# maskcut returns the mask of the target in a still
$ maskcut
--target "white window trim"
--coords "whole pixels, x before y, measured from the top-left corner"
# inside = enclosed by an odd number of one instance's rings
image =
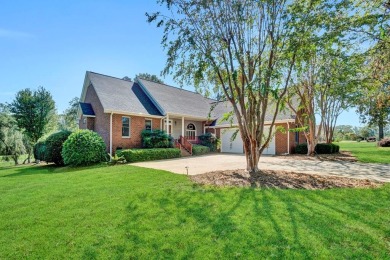
[[[129,135],[127,136],[123,136],[122,134],[122,138],[131,138],[131,118],[127,116],[122,116],[122,122],[121,120],[122,124],[122,129],[120,130],[123,130],[123,118],[128,118],[129,120]],[[123,135],[123,132],[122,133]]]
[[[145,118],[145,131],[146,129],[146,121],[150,121],[151,122],[150,125],[150,131],[154,130],[153,129],[153,120],[149,118]]]

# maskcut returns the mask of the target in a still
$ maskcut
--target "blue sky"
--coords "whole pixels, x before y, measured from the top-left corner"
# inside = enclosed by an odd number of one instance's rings
[[[153,25],[146,22],[145,12],[153,12],[162,8],[153,0],[137,1],[120,0],[112,1],[95,0],[65,1],[54,0],[48,1],[35,1],[0,0],[0,103],[11,102],[18,91],[25,88],[35,89],[39,86],[43,86],[52,93],[59,113],[68,108],[68,103],[74,96],[80,96],[85,73],[87,70],[118,77],[128,76],[133,78],[135,74],[143,72],[159,75],[164,66],[166,58],[165,53],[160,44],[162,32]],[[351,112],[341,114],[338,124],[359,125],[358,115],[351,108]],[[176,85],[171,76],[163,78],[167,84]]]

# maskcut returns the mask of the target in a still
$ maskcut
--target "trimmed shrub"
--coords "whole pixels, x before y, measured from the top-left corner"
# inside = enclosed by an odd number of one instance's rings
[[[332,143],[331,144],[333,148],[332,153],[339,153],[340,147],[341,146]]]
[[[71,134],[65,142],[64,141],[62,152],[62,156],[64,160],[64,163],[73,166],[88,165],[104,161],[107,161],[107,157],[105,144],[101,136],[95,132],[88,130],[80,130]]]
[[[390,138],[385,138],[383,139],[378,142],[378,146],[383,147],[390,147]]]
[[[318,143],[315,148],[315,152],[318,154],[327,154],[338,153],[339,151],[340,146],[332,143],[331,144],[323,143]],[[308,150],[307,145],[307,143],[301,143],[303,144],[298,144],[295,149],[295,153],[300,154],[307,154]]]
[[[193,145],[192,148],[192,154],[195,155],[200,155],[205,154],[210,152],[210,148],[206,146],[202,145]]]
[[[36,160],[45,161],[45,154],[46,146],[45,141],[39,141],[34,145],[33,150],[34,157]]]
[[[141,134],[142,142],[142,146],[145,148],[172,148],[173,146],[173,139],[163,131],[161,130],[143,130]]]
[[[156,148],[152,149],[129,149],[123,150],[120,152],[120,156],[123,156],[126,160],[128,162],[134,162],[147,161],[164,159],[177,158],[181,156],[181,152],[180,149],[174,148]]]
[[[307,143],[303,143],[296,145],[295,149],[295,153],[300,154],[307,154],[308,150]]]
[[[45,154],[45,161],[48,162],[53,162],[57,165],[64,165],[64,161],[61,153],[63,144],[71,134],[73,132],[71,132],[67,130],[63,130],[49,136],[45,141],[46,145]]]
[[[319,154],[331,154],[333,152],[333,148],[331,144],[323,143],[318,143],[315,148],[316,153]]]

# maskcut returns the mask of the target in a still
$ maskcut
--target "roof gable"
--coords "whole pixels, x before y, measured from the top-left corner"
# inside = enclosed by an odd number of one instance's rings
[[[89,79],[90,83],[94,88],[103,108],[105,113],[109,113],[114,112],[114,113],[133,114],[149,116],[163,116],[160,112],[143,91],[137,83],[125,80],[88,71],[86,76]]]
[[[184,115],[207,119],[210,112],[211,103],[216,100],[208,99],[197,93],[163,84],[158,83],[139,78],[135,79],[139,84],[154,100],[164,111],[164,112],[169,114]]]

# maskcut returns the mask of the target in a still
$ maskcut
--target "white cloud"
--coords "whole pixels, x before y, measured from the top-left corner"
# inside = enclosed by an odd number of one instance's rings
[[[0,28],[0,38],[23,38],[32,37],[32,34],[27,33],[18,31],[8,30],[7,30]]]

